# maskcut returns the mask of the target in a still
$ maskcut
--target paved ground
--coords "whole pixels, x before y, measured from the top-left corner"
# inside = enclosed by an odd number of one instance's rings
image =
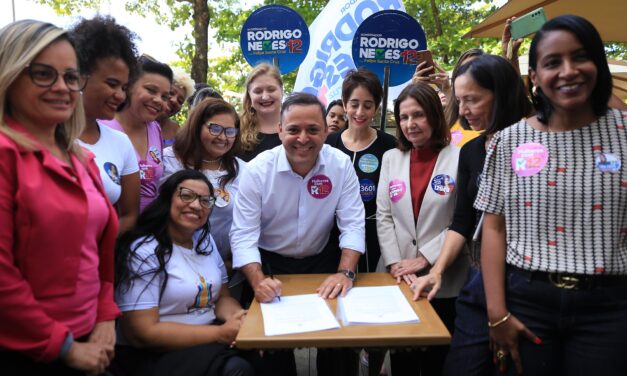
[[[295,350],[296,363],[297,367],[297,372],[298,376],[317,376],[316,367],[316,348],[305,348],[301,349]],[[367,376],[368,368],[362,364],[360,372],[360,376]],[[391,375],[389,368],[389,356],[386,356],[385,362],[384,364],[387,370],[387,374]]]

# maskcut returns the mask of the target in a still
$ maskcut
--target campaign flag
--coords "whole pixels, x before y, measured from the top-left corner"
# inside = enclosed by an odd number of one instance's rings
[[[352,48],[353,38],[360,24],[371,15],[382,10],[406,10],[401,0],[331,0],[309,27],[310,37],[310,49],[305,59],[300,65],[294,88],[295,92],[306,92],[315,95],[325,104],[341,97],[341,87],[343,78],[349,70],[356,67],[352,58]],[[401,89],[405,84],[397,86]],[[393,91],[391,87],[390,98]]]

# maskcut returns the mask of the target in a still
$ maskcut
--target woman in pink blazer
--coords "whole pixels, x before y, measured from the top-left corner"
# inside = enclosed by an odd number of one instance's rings
[[[114,320],[120,313],[113,299],[113,248],[118,226],[117,216],[106,196],[92,155],[85,152],[74,142],[84,128],[84,115],[80,92],[86,84],[86,77],[79,72],[75,50],[65,31],[51,24],[24,19],[0,29],[0,136],[0,289],[0,362],[3,374],[101,374],[112,358],[115,340]]]

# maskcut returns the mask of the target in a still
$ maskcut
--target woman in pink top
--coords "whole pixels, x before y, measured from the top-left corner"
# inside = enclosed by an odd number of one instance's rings
[[[0,248],[0,360],[3,374],[101,374],[113,357],[115,338],[114,320],[120,313],[113,299],[113,248],[118,226],[116,213],[107,199],[93,155],[85,153],[75,141],[84,127],[85,120],[80,92],[85,86],[87,78],[79,72],[75,50],[65,31],[51,24],[30,20],[23,20],[8,25],[0,30],[0,111]]]
[[[169,66],[143,54],[139,60],[138,72],[129,81],[128,95],[125,101],[119,108],[114,120],[102,122],[112,128],[123,132],[129,137],[134,147],[139,165],[140,185],[140,212],[158,195],[158,183],[163,172],[161,129],[156,119],[167,107],[173,77],[173,73]]]

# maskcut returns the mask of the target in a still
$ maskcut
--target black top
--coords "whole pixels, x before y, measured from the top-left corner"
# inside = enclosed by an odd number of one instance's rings
[[[364,203],[367,218],[376,213],[376,190],[378,183],[380,172],[382,157],[385,152],[396,147],[397,143],[396,138],[380,130],[376,130],[377,135],[374,141],[367,147],[359,151],[352,151],[346,148],[341,138],[341,134],[347,130],[345,130],[328,135],[326,143],[342,151],[350,157],[356,172],[359,179],[361,196]]]
[[[247,163],[254,158],[259,154],[264,151],[272,149],[277,146],[281,145],[281,141],[279,137],[278,133],[274,133],[270,134],[264,133],[259,132],[257,138],[261,141],[250,151],[240,150],[237,156]]]
[[[480,218],[481,212],[475,209],[473,205],[477,195],[486,156],[485,144],[486,140],[486,135],[480,135],[463,146],[460,151],[458,167],[458,191],[453,219],[450,229],[464,236],[467,240],[471,240],[477,224]]]
[[[361,197],[365,208],[366,221],[365,225],[366,235],[366,252],[365,257],[360,257],[358,265],[358,271],[363,272],[374,272],[380,256],[380,250],[377,233],[376,224],[376,202],[377,188],[380,174],[382,157],[385,152],[396,147],[397,143],[396,138],[384,132],[377,130],[377,135],[374,141],[364,149],[356,152],[350,150],[346,148],[341,139],[341,135],[344,131],[331,133],[327,138],[326,143],[342,151],[350,157],[359,180]]]

